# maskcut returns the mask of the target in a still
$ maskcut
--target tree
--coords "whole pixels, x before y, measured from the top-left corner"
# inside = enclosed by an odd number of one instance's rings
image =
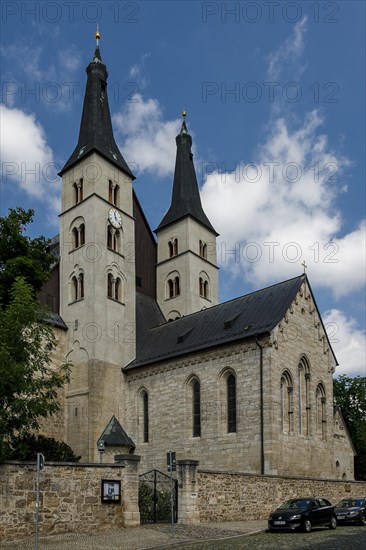
[[[25,434],[12,440],[12,450],[8,457],[10,460],[33,461],[35,458],[36,453],[42,453],[48,462],[77,462],[80,460],[80,456],[76,456],[72,450],[66,443],[57,441],[53,438],[32,434]]]
[[[30,284],[34,295],[40,290],[43,283],[49,279],[50,273],[50,267],[54,259],[52,255],[48,253],[47,248],[49,240],[41,236],[33,239],[23,234],[27,225],[33,222],[34,211],[21,208],[9,209],[9,213],[7,217],[0,217],[0,303],[5,304],[9,303],[10,291],[15,280],[20,274]]]
[[[15,281],[11,291],[9,301],[7,305],[0,304],[0,459],[7,458],[13,440],[30,430],[39,429],[41,420],[57,412],[60,408],[57,398],[57,392],[70,378],[70,368],[68,364],[63,364],[57,371],[51,367],[53,354],[56,346],[56,340],[51,327],[47,322],[47,312],[40,307],[34,295],[34,288],[20,276]]]
[[[356,479],[366,480],[366,377],[359,376],[352,378],[342,374],[338,379],[334,379],[334,401],[340,408],[357,453],[355,460],[355,475]]]

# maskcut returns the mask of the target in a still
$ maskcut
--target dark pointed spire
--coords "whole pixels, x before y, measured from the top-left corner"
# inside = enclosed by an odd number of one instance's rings
[[[188,131],[185,120],[187,112],[183,111],[182,115],[183,119],[180,132],[176,137],[177,150],[171,205],[157,229],[158,230],[186,216],[190,215],[217,235],[218,235],[205,214],[202,207],[198,185],[193,161],[192,144],[192,138]]]
[[[96,47],[93,59],[86,69],[87,77],[87,81],[80,127],[78,142],[76,147],[72,154],[60,172],[61,175],[78,161],[93,151],[97,151],[105,158],[118,167],[131,177],[134,178],[116,143],[114,138],[109,107],[107,91],[107,82],[108,74],[106,66],[102,61],[99,45],[100,34],[98,28],[95,34],[96,40]]]

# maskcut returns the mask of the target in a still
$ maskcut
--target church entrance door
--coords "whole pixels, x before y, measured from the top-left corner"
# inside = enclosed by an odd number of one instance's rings
[[[169,476],[163,473],[158,470],[154,469],[139,476],[139,505],[141,524],[158,523],[166,523],[171,522],[171,498],[173,498],[173,521],[177,523],[178,509],[178,483],[176,479],[171,480]]]

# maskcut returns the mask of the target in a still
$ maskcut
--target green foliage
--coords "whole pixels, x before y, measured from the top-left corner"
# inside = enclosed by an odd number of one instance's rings
[[[355,475],[356,479],[366,480],[366,377],[358,376],[354,378],[343,375],[334,380],[334,401],[340,408],[357,453],[355,460]]]
[[[47,437],[41,435],[37,436],[34,434],[25,434],[22,436],[14,439],[11,444],[11,449],[9,452],[8,459],[12,460],[29,461],[34,461],[37,453],[42,453],[48,462],[77,462],[80,460],[80,456],[76,456],[70,447],[66,443],[57,441],[55,439]]]
[[[5,305],[9,302],[10,296],[9,291],[12,287],[16,279],[20,274],[31,286],[34,294],[40,290],[42,285],[50,277],[50,267],[54,259],[47,251],[49,240],[41,236],[33,239],[23,234],[28,224],[32,223],[34,214],[33,210],[25,210],[21,208],[9,209],[9,213],[7,217],[0,217],[0,303]]]
[[[34,296],[34,288],[22,277],[18,277],[15,282],[10,292],[10,300],[6,306],[0,304],[0,460],[6,458],[11,441],[17,436],[21,436],[28,431],[39,428],[41,420],[59,411],[59,404],[57,400],[57,390],[69,381],[70,369],[69,364],[64,364],[56,371],[50,367],[56,343],[52,329],[46,322],[46,312],[41,309]]]

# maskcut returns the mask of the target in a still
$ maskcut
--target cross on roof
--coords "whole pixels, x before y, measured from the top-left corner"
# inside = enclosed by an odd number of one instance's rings
[[[304,275],[306,272],[306,270],[308,266],[306,264],[304,260],[303,263],[301,265],[303,266],[304,270]]]

